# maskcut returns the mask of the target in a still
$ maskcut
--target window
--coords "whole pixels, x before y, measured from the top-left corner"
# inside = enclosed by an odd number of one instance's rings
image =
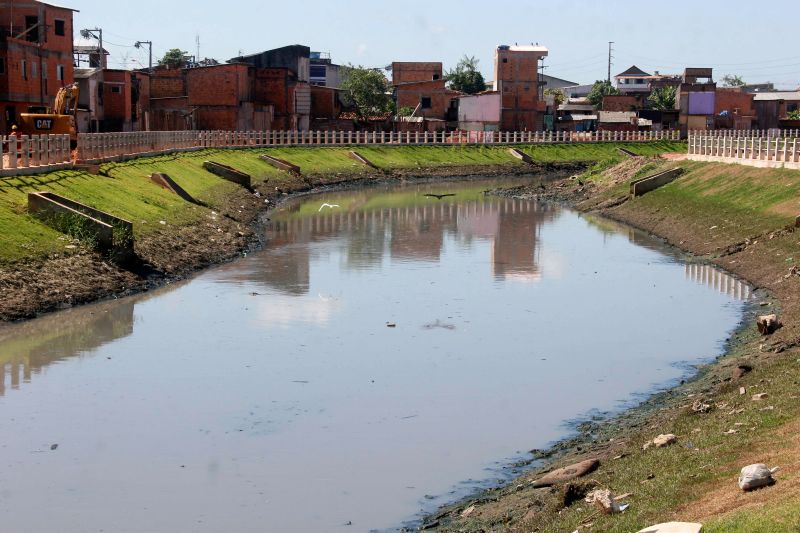
[[[507,58],[503,58],[502,61],[503,63],[507,63],[508,61],[508,59]]]
[[[791,104],[787,104],[787,112],[793,112],[798,110],[798,104],[790,103]]]
[[[47,63],[46,61],[42,61],[41,68],[41,73],[42,79],[47,79]]]
[[[431,79],[435,80],[439,80],[440,79],[440,75],[438,74],[433,74],[433,78]]]
[[[55,33],[55,35],[60,36],[65,36],[65,21],[60,19],[55,19],[54,29]]]
[[[121,87],[116,85],[111,87],[111,92],[117,94],[121,94]]]
[[[38,16],[25,16],[25,26],[26,30],[25,39],[30,42],[39,42],[39,21]]]
[[[424,109],[430,109],[431,107],[431,97],[421,97],[421,108]]]
[[[5,62],[4,58],[0,57],[0,75],[5,74]]]
[[[27,80],[27,64],[25,60],[21,60],[21,76],[23,80]]]
[[[36,62],[32,62],[31,65],[31,78],[34,79],[37,77],[37,64]]]
[[[64,66],[62,65],[57,65],[56,68],[56,78],[59,82],[64,80]]]

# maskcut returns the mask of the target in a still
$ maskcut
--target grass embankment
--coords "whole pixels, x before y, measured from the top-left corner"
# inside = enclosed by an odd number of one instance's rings
[[[581,179],[560,184],[559,194],[572,199],[583,211],[595,211],[663,236],[672,243],[705,258],[767,290],[776,300],[757,300],[742,330],[734,336],[728,356],[701,370],[700,377],[650,402],[644,409],[627,413],[610,423],[591,427],[553,468],[592,456],[602,458],[599,470],[573,483],[573,489],[607,487],[617,494],[631,493],[625,513],[603,516],[581,499],[564,506],[564,486],[551,489],[533,489],[527,482],[541,474],[531,473],[504,488],[484,496],[470,516],[459,519],[460,511],[471,504],[467,502],[449,513],[453,520],[439,531],[551,531],[632,532],[658,522],[674,520],[703,522],[705,532],[775,533],[800,531],[800,349],[800,276],[789,270],[800,261],[800,234],[794,230],[795,215],[800,214],[800,172],[711,163],[632,161],[585,174]],[[674,182],[634,200],[627,199],[629,182],[637,176],[678,165],[686,172]],[[781,468],[775,485],[746,494],[736,484],[738,472],[744,465],[761,462]],[[756,334],[752,315],[777,312],[784,326],[768,338]],[[660,449],[641,449],[644,443],[663,432],[678,435],[678,444]],[[708,412],[694,412],[695,401],[708,406]],[[738,377],[739,364],[753,370]],[[753,394],[767,393],[765,400],[753,401]]]
[[[133,222],[135,235],[140,238],[161,230],[161,220],[172,226],[184,226],[198,223],[210,211],[183,201],[144,178],[154,172],[165,172],[196,198],[213,208],[222,208],[232,195],[242,194],[238,187],[211,174],[201,167],[204,160],[214,160],[252,175],[254,183],[265,194],[277,187],[288,191],[307,186],[303,181],[258,159],[259,155],[267,153],[300,166],[304,175],[316,178],[316,184],[375,175],[375,171],[348,157],[349,148],[283,148],[259,150],[212,150],[138,159],[126,162],[103,164],[100,170],[108,176],[93,175],[86,172],[67,170],[39,175],[0,179],[0,266],[22,260],[67,253],[75,248],[62,235],[26,213],[27,192],[48,190]],[[499,166],[520,169],[524,164],[509,155],[507,147],[466,147],[373,146],[356,149],[384,171],[457,167],[488,167]],[[616,151],[617,144],[607,143],[598,145],[536,146],[525,149],[535,160],[544,162],[618,160],[624,157]],[[675,149],[676,143],[660,143],[629,145],[637,153],[657,153]]]

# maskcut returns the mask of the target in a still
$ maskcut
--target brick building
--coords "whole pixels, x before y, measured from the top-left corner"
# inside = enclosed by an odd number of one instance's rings
[[[752,129],[755,118],[754,99],[754,94],[746,92],[740,88],[717,88],[715,99],[715,127],[726,129]]]
[[[301,45],[292,45],[231,59],[228,63],[245,63],[255,68],[255,90],[259,98],[263,96],[264,102],[272,105],[274,110],[274,129],[281,129],[307,131],[310,126],[311,110],[310,58],[311,52],[309,47]]]
[[[689,130],[700,130],[713,129],[714,125],[716,90],[716,85],[712,77],[713,72],[711,68],[686,68],[680,85],[677,91],[676,104],[679,111],[679,124],[682,135],[686,135]]]
[[[254,86],[257,79],[254,75],[256,69],[246,64],[228,64],[186,69],[187,94],[188,98],[187,103],[193,114],[193,128],[201,130],[266,130],[271,128],[272,118],[272,107],[260,97]]]
[[[149,72],[141,71],[131,71],[131,118],[133,131],[150,131],[150,76]]]
[[[409,108],[414,110],[414,116],[445,121],[457,121],[457,98],[464,93],[446,88],[441,62],[392,62],[392,83],[395,101],[397,109]]]
[[[53,105],[56,94],[60,88],[73,82],[73,9],[57,6],[34,0],[24,2],[0,1],[0,134],[8,134],[11,126],[17,122],[20,113],[28,112],[29,107],[48,107]]]
[[[508,131],[541,131],[544,126],[543,116],[546,110],[546,105],[543,97],[539,74],[540,61],[548,55],[548,49],[539,45],[521,46],[500,45],[495,49],[494,90],[501,94],[501,129]]]
[[[608,95],[603,97],[602,104],[602,111],[636,111],[642,107],[640,98],[633,95]]]
[[[179,131],[192,129],[192,116],[188,106],[188,101],[185,69],[162,66],[157,66],[150,72],[149,93],[149,129],[153,131]]]

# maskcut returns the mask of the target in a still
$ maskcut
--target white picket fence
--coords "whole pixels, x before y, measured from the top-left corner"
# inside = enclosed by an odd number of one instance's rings
[[[0,136],[0,176],[10,176],[39,173],[64,168],[72,164],[69,135],[62,135],[4,136]]]
[[[97,162],[211,148],[252,148],[282,146],[400,145],[509,144],[619,142],[642,142],[679,139],[679,131],[650,131],[622,132],[616,131],[586,132],[470,132],[466,131],[446,132],[368,132],[346,131],[253,131],[246,132],[212,131],[174,131],[170,132],[139,132],[79,134],[77,158],[78,162]]]
[[[693,130],[689,131],[689,137],[696,136],[702,136],[716,138],[749,138],[768,137],[772,138],[787,137],[796,137],[800,136],[800,129],[777,129],[761,130],[754,129],[748,130]]]
[[[800,170],[800,143],[797,135],[774,137],[769,136],[759,137],[718,137],[707,135],[690,135],[688,141],[688,160],[735,163],[758,167],[771,168],[788,168]]]

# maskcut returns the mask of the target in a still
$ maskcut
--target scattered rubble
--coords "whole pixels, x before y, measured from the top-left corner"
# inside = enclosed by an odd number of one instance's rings
[[[620,507],[609,489],[596,489],[587,495],[584,501],[595,506],[597,509],[606,514],[612,514],[621,512]]]

